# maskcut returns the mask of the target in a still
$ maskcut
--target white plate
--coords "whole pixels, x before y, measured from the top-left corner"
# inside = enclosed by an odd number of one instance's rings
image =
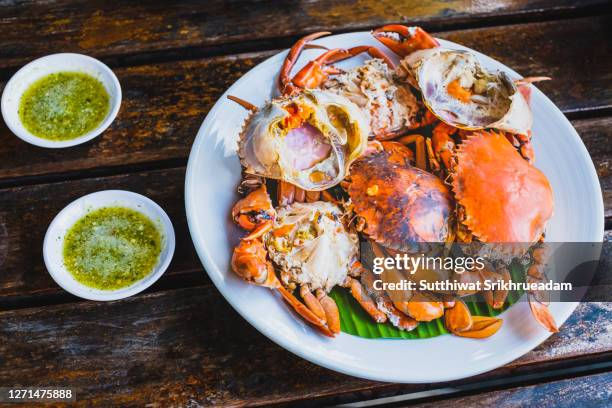
[[[245,283],[232,274],[229,266],[232,249],[243,233],[231,223],[229,212],[238,197],[235,191],[240,179],[240,165],[236,153],[238,135],[247,111],[225,98],[227,94],[235,95],[259,106],[276,94],[275,82],[286,51],[272,57],[255,67],[229,88],[212,109],[201,126],[190,155],[186,179],[186,210],[191,234],[198,254],[213,282],[233,307],[258,330],[284,348],[314,363],[343,373],[374,380],[413,383],[424,383],[459,379],[491,370],[518,358],[545,340],[550,334],[535,322],[525,301],[518,303],[503,313],[504,325],[496,335],[484,340],[443,336],[421,340],[373,340],[342,334],[334,339],[328,339],[303,322],[270,290]],[[555,213],[547,228],[547,240],[553,242],[568,242],[572,241],[599,242],[603,237],[603,201],[597,176],[588,152],[571,124],[552,102],[538,90],[534,89],[532,99],[534,118],[534,144],[537,166],[548,176],[554,191]],[[331,48],[364,45],[382,46],[365,31],[326,37],[314,42]],[[563,323],[575,309],[577,303],[558,303],[550,305],[557,324]],[[481,61],[490,68],[504,70],[514,77],[519,75],[495,60],[477,53]],[[367,57],[358,57],[338,65],[347,68],[361,64]],[[304,51],[301,64],[319,54],[320,50]],[[442,45],[460,49],[466,48],[447,41],[441,41]],[[543,75],[547,72],[534,72],[528,74]]]
[[[163,274],[171,262],[175,247],[175,235],[171,221],[163,209],[151,199],[139,194],[122,190],[105,190],[89,194],[81,197],[72,202],[57,214],[49,226],[44,239],[43,248],[43,255],[46,267],[55,282],[68,292],[85,299],[101,301],[108,301],[126,298],[144,290],[157,281]],[[157,262],[153,269],[147,276],[127,287],[114,290],[102,290],[89,287],[77,281],[67,269],[63,260],[63,251],[65,235],[76,222],[93,210],[110,206],[123,206],[137,211],[148,217],[159,229],[161,237],[161,252]]]

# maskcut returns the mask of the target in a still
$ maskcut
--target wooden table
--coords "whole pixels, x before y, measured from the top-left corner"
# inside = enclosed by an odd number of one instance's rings
[[[380,404],[418,403],[427,406],[458,406],[477,402],[487,406],[531,406],[599,404],[611,398],[612,310],[609,303],[582,303],[557,334],[523,357],[490,373],[450,383],[411,385],[377,383],[335,373],[306,362],[272,343],[238,316],[209,281],[194,251],[186,224],[183,197],[185,166],[190,147],[204,116],[226,88],[257,63],[293,43],[302,34],[324,29],[339,32],[365,30],[387,23],[419,24],[440,37],[475,48],[524,74],[548,75],[555,79],[538,85],[572,121],[590,152],[598,172],[605,201],[607,240],[612,239],[612,13],[607,0],[430,1],[352,0],[290,2],[190,1],[171,5],[161,1],[133,2],[90,1],[81,3],[71,0],[31,1],[9,0],[0,2],[0,80],[4,83],[20,66],[37,57],[56,52],[80,52],[100,58],[114,69],[123,87],[124,100],[116,121],[102,136],[85,145],[61,150],[40,149],[22,142],[0,123],[0,386],[50,385],[75,387],[79,405],[163,406],[300,404],[319,405],[401,396],[400,400],[381,399]],[[58,211],[75,198],[95,191],[117,188],[146,194],[167,210],[177,231],[175,259],[163,278],[146,292],[122,301],[100,303],[83,301],[64,292],[53,282],[44,267],[41,250],[45,230]],[[605,252],[601,267],[611,268],[612,252]]]

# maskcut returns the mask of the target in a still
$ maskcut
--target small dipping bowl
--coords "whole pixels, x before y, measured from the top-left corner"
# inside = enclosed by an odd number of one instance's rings
[[[4,88],[1,101],[1,111],[5,122],[11,131],[21,139],[33,145],[49,148],[61,148],[74,146],[87,142],[102,133],[114,120],[119,110],[122,96],[121,88],[118,79],[110,68],[100,61],[85,55],[73,53],[61,53],[46,56],[35,60],[27,64],[14,74]],[[50,74],[59,72],[78,72],[87,74],[100,81],[108,93],[110,106],[107,115],[96,128],[74,139],[58,141],[50,140],[35,136],[24,127],[19,117],[18,111],[22,96],[29,87],[36,81]]]
[[[53,220],[48,228],[44,239],[43,248],[44,262],[51,276],[59,286],[72,294],[85,299],[101,301],[108,301],[126,298],[145,290],[160,278],[170,264],[175,248],[175,236],[173,227],[169,218],[162,208],[150,199],[137,193],[120,190],[106,190],[86,195],[74,201],[64,208]],[[67,269],[64,263],[63,254],[65,236],[72,226],[91,211],[104,207],[115,207],[113,206],[126,207],[137,211],[148,217],[158,229],[161,237],[161,250],[157,263],[147,276],[129,286],[113,290],[103,290],[90,287],[77,281]]]

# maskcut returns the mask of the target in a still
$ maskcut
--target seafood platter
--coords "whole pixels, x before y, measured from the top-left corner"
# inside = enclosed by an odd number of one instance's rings
[[[380,258],[447,250],[457,244],[480,249],[500,244],[505,250],[489,251],[483,266],[476,274],[454,269],[444,275],[455,282],[484,280],[506,282],[522,278],[529,282],[545,281],[546,241],[601,241],[597,210],[602,196],[591,183],[573,182],[562,162],[583,164],[586,179],[596,179],[593,166],[576,132],[557,108],[533,84],[550,79],[540,71],[523,77],[499,63],[471,49],[434,37],[418,26],[389,25],[367,32],[336,35],[322,31],[304,36],[287,51],[262,62],[231,87],[207,116],[192,150],[187,173],[186,201],[189,224],[196,249],[214,283],[239,313],[264,334],[291,351],[311,361],[345,373],[378,380],[409,382],[445,381],[484,372],[519,357],[558,330],[577,304],[548,302],[545,295],[534,290],[519,292],[501,289],[476,291],[406,290],[399,296],[379,287],[363,249]],[[593,197],[578,204],[572,197]],[[507,244],[520,243],[509,252]]]

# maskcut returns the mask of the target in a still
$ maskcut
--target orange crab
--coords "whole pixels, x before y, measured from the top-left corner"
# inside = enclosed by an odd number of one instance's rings
[[[345,227],[339,217],[340,209],[334,204],[322,201],[305,204],[298,203],[293,206],[273,208],[264,184],[236,204],[232,211],[233,218],[242,227],[251,231],[234,249],[230,265],[238,276],[251,283],[277,290],[299,315],[327,336],[334,337],[340,332],[340,319],[337,305],[327,293],[336,284],[347,288],[362,307],[376,322],[386,322],[387,316],[376,307],[358,279],[363,270],[360,262],[356,260],[358,248],[358,237]],[[342,263],[340,270],[337,262],[316,263],[322,254],[334,254],[329,259]],[[316,264],[308,269],[299,267],[312,259]],[[294,259],[287,258],[292,253],[297,254],[301,264]],[[299,290],[300,299],[294,294],[294,290]],[[322,273],[322,269],[328,270],[329,275]],[[283,220],[283,213],[289,213]],[[251,217],[245,224],[245,217]],[[308,250],[310,255],[303,257]],[[297,250],[293,253],[291,247]]]
[[[433,245],[453,242],[455,238],[455,201],[447,185],[439,178],[412,165],[416,161],[424,161],[417,152],[416,159],[410,149],[397,142],[381,142],[381,149],[374,149],[352,164],[350,176],[341,184],[351,198],[352,209],[355,214],[357,229],[363,232],[371,242],[374,255],[378,257],[393,256],[399,253],[412,253],[416,250],[432,250]],[[385,312],[393,324],[404,330],[411,330],[421,321],[428,321],[444,316],[447,328],[457,335],[466,337],[483,338],[493,334],[502,326],[500,319],[472,315],[462,301],[431,293],[415,292],[407,299],[395,296],[392,301],[385,292],[373,289],[371,272],[365,271],[362,275],[362,282],[381,310]],[[392,275],[398,271],[389,271]]]
[[[553,193],[549,182],[545,175],[523,158],[502,133],[490,131],[462,132],[459,146],[455,146],[455,140],[444,132],[434,133],[430,160],[446,169],[457,204],[457,214],[458,218],[457,239],[462,242],[477,242],[501,244],[516,243],[527,249],[537,244],[542,238],[546,224],[553,214]],[[537,321],[550,331],[555,332],[557,328],[547,307],[530,293],[529,298],[532,310]],[[543,262],[542,257],[531,255],[535,266],[528,271],[529,279],[537,279],[543,275],[538,271]],[[496,301],[494,305],[500,308],[504,301]]]
[[[453,238],[453,221],[454,203],[448,187],[437,177],[423,170],[411,165],[412,153],[407,147],[396,142],[381,142],[382,150],[362,157],[353,163],[350,175],[343,184],[351,199],[354,211],[359,219],[358,223],[364,223],[363,231],[370,239],[388,248],[400,251],[408,251],[414,242],[450,242]]]
[[[352,209],[355,214],[357,229],[365,234],[371,242],[373,251],[376,256],[384,256],[384,252],[395,254],[399,252],[410,252],[421,243],[445,243],[453,240],[453,215],[454,203],[449,190],[440,179],[429,173],[412,165],[415,159],[411,150],[398,142],[382,142],[379,149],[371,149],[369,153],[353,163],[350,176],[341,184],[351,199]],[[425,294],[415,293],[409,301],[395,299],[391,301],[385,292],[373,289],[371,272],[365,271],[362,275],[362,280],[369,293],[376,301],[378,307],[386,313],[392,323],[403,330],[411,330],[416,327],[419,321],[428,321],[441,317],[444,312],[444,303]],[[417,153],[416,161],[424,161],[419,155],[424,153]]]
[[[359,105],[371,117],[372,136],[380,140],[388,140],[402,135],[408,130],[420,128],[434,122],[435,118],[415,96],[412,87],[406,82],[398,79],[395,73],[395,67],[391,59],[376,47],[368,46],[358,46],[347,49],[337,48],[327,50],[313,60],[308,62],[295,76],[291,77],[291,71],[304,48],[326,48],[309,44],[312,40],[328,34],[328,32],[321,32],[308,35],[296,42],[290,50],[282,66],[278,81],[279,88],[284,95],[298,94],[305,89],[323,88],[342,95]],[[364,53],[373,58],[363,65],[345,72],[330,64],[332,64]],[[334,80],[330,81],[331,75],[335,75]]]

